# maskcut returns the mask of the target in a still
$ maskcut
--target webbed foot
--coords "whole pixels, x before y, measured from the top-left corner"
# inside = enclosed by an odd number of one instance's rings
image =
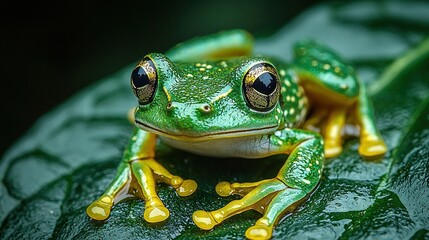
[[[110,214],[111,209],[113,205],[113,200],[111,197],[107,196],[102,196],[87,207],[86,211],[88,216],[95,220],[104,220],[108,218]]]
[[[382,157],[387,151],[387,147],[384,142],[380,137],[373,135],[368,135],[364,136],[361,136],[360,141],[360,145],[358,150],[360,155],[368,159],[378,159]]]
[[[341,141],[337,141],[329,139],[326,139],[325,142],[325,148],[324,146],[325,152],[325,157],[328,158],[334,157],[339,155],[341,154],[343,150],[342,143]]]
[[[307,192],[302,190],[290,188],[279,179],[275,178],[252,183],[233,183],[221,182],[216,187],[216,192],[221,196],[229,196],[234,194],[243,196],[242,199],[232,201],[223,207],[217,210],[208,212],[200,210],[193,213],[193,222],[200,228],[204,230],[210,230],[228,218],[245,211],[253,209],[258,211],[264,215],[255,224],[246,231],[246,237],[250,239],[269,239],[272,235],[273,228],[280,218],[288,208],[306,196]]]
[[[120,200],[120,196],[123,192],[127,192],[145,200],[145,205],[144,218],[147,222],[154,223],[161,222],[165,220],[169,217],[170,213],[159,198],[156,192],[155,186],[157,181],[166,183],[173,187],[178,195],[183,197],[191,195],[196,190],[197,186],[196,182],[192,180],[183,180],[181,177],[173,175],[153,159],[146,159],[142,160],[135,160],[130,162],[122,163],[119,167],[116,176],[103,195],[87,207],[86,211],[88,216],[95,220],[103,220],[107,219],[116,200]]]

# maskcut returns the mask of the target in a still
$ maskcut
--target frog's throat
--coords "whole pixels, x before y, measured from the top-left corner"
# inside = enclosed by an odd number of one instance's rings
[[[135,120],[136,125],[141,129],[159,135],[172,139],[189,142],[199,142],[212,140],[217,139],[233,138],[240,137],[260,135],[268,134],[273,133],[278,129],[277,125],[268,126],[259,128],[248,129],[244,130],[222,131],[203,134],[187,135],[174,134],[161,130],[157,128],[144,123],[137,120]]]

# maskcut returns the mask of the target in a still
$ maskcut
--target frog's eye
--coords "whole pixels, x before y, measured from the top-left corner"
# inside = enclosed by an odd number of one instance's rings
[[[157,85],[157,74],[156,69],[154,64],[150,58],[146,57],[136,66],[131,75],[131,86],[135,95],[138,99],[140,104],[144,105],[149,103],[154,99],[155,92]]]
[[[253,109],[259,111],[268,111],[274,108],[279,99],[280,87],[279,78],[277,73],[274,67],[267,63],[259,63],[254,65],[248,70],[243,79],[243,91],[247,104]]]

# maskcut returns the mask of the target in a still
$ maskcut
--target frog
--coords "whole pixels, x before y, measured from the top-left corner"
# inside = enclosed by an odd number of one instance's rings
[[[342,153],[347,126],[355,127],[359,141],[358,153],[366,160],[380,159],[387,152],[387,147],[376,125],[373,107],[364,85],[358,77],[355,69],[330,48],[315,40],[301,40],[293,46],[293,59],[289,62],[276,57],[253,53],[254,38],[248,31],[236,29],[198,37],[180,43],[164,53],[149,53],[132,70],[130,80],[131,89],[137,99],[138,105],[132,112],[130,120],[136,127],[124,152],[115,177],[102,195],[86,208],[87,215],[94,220],[102,221],[109,217],[112,207],[128,195],[139,197],[145,201],[144,220],[150,223],[158,223],[168,220],[170,213],[156,192],[157,183],[169,184],[180,197],[191,196],[197,189],[197,182],[174,175],[157,161],[155,148],[159,141],[172,147],[195,154],[219,158],[269,159],[280,154],[285,161],[275,177],[254,182],[219,182],[215,187],[216,193],[223,197],[234,195],[242,196],[218,209],[195,211],[192,216],[194,224],[204,231],[210,230],[232,216],[253,209],[263,214],[244,234],[248,239],[270,239],[277,223],[289,212],[304,201],[317,188],[322,176],[325,159],[338,156]]]

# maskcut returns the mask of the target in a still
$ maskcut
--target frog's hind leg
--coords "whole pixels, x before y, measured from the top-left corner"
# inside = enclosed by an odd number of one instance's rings
[[[382,138],[375,125],[374,115],[372,105],[367,95],[365,88],[361,88],[359,96],[359,100],[356,106],[356,116],[358,124],[360,127],[360,145],[358,150],[360,155],[361,155],[368,159],[377,159],[383,156],[386,152],[387,148]]]
[[[325,108],[316,108],[314,109],[313,109],[311,114],[310,114],[309,118],[304,121],[302,128],[304,129],[313,131],[318,132],[320,132],[320,127],[322,123],[326,118],[328,114],[328,110]]]
[[[327,119],[326,124],[324,127],[322,135],[324,136],[325,150],[325,157],[329,158],[337,156],[341,153],[343,149],[342,147],[343,141],[342,132],[345,125],[346,119],[346,112],[347,114],[346,108],[342,107],[338,107],[331,110]]]
[[[323,135],[324,139],[325,147],[325,157],[329,158],[337,156],[342,153],[343,147],[342,149],[343,138],[342,134],[346,121],[347,108],[342,106],[332,107],[328,110],[328,107],[319,106],[311,111],[313,111],[309,118],[304,122],[303,127],[305,129],[314,131],[319,132]]]
[[[115,177],[104,193],[100,197],[87,207],[86,211],[88,215],[93,219],[98,220],[104,220],[108,218],[110,214],[112,206],[113,206],[116,199],[120,195],[120,193],[124,191],[129,191],[127,185],[131,179],[131,171],[128,163],[123,162],[119,166]]]

